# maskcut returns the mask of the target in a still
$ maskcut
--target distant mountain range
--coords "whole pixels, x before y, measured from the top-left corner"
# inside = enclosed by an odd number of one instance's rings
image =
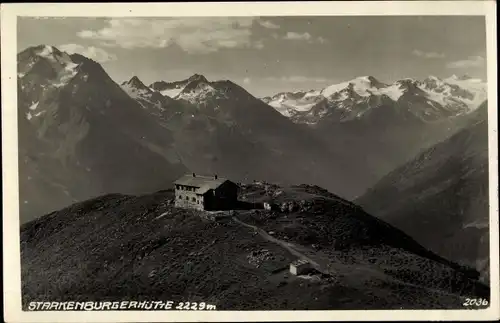
[[[377,113],[377,109],[385,105],[405,105],[409,117],[414,117],[427,122],[441,119],[447,117],[465,114],[469,113],[478,107],[486,98],[486,83],[466,76],[461,77],[453,76],[444,80],[431,76],[422,81],[411,79],[398,80],[392,84],[384,84],[372,76],[362,76],[349,81],[331,85],[323,89],[300,92],[284,92],[261,99],[287,117],[291,118],[294,122],[315,125],[319,124],[325,120],[344,122],[367,117],[371,114]]]
[[[422,82],[408,79],[386,85],[372,77],[364,77],[316,91],[287,93],[260,100],[230,80],[210,81],[198,73],[184,80],[174,82],[158,81],[147,86],[136,76],[120,84],[115,83],[98,63],[77,54],[69,55],[52,46],[41,45],[27,49],[18,54],[18,75],[21,207],[23,222],[74,202],[105,193],[145,193],[169,187],[172,180],[184,172],[219,173],[236,181],[248,182],[263,179],[284,184],[298,183],[317,184],[347,199],[360,196],[386,174],[408,161],[424,149],[451,136],[467,124],[467,119],[474,107],[486,94],[483,83],[476,80],[456,77],[444,80],[430,78]]]
[[[332,85],[320,90],[282,93],[262,99],[296,124],[306,124],[332,147],[342,152],[343,157],[355,164],[355,168],[363,173],[362,179],[353,195],[361,195],[365,189],[372,186],[384,175],[411,159],[422,150],[451,136],[467,123],[467,117],[487,98],[486,83],[466,76],[462,77],[453,76],[444,80],[431,76],[422,81],[411,79],[404,79],[386,85],[370,75],[356,78],[350,81]]]

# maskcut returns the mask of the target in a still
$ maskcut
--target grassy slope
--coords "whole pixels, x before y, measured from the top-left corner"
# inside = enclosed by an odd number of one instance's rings
[[[173,208],[168,202],[172,197],[171,191],[136,197],[119,195],[110,195],[80,203],[25,224],[21,229],[23,301],[66,300],[172,299],[209,302],[217,305],[218,309],[307,309],[454,308],[461,308],[462,295],[486,295],[488,289],[469,280],[447,265],[418,256],[410,251],[417,246],[403,242],[399,248],[390,245],[390,240],[374,233],[381,229],[384,234],[392,231],[390,227],[352,209],[351,204],[320,192],[304,194],[302,189],[294,189],[277,195],[297,194],[291,199],[327,198],[329,209],[336,204],[335,213],[343,213],[332,221],[325,221],[333,213],[310,210],[305,215],[298,210],[288,214],[259,211],[239,211],[237,217],[243,221],[255,223],[277,237],[295,245],[303,251],[327,261],[330,274],[308,279],[290,277],[285,269],[296,257],[278,244],[270,242],[254,231],[230,219],[221,222],[211,221],[192,211]],[[252,186],[244,193],[249,201],[265,197],[264,186]],[[322,246],[321,250],[312,249],[313,244]]]

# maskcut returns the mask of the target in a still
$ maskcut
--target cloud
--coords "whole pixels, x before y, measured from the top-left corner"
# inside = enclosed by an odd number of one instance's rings
[[[22,17],[24,18],[40,20],[47,20],[52,19],[57,20],[55,19],[62,20],[68,18],[66,17],[58,17],[42,16],[34,16],[32,17]]]
[[[328,40],[323,37],[319,36],[320,37],[315,38],[310,34],[307,32],[302,33],[292,32],[287,32],[283,39],[297,41],[307,41],[312,43],[315,42],[320,43],[322,44],[328,42],[326,41]]]
[[[112,54],[108,52],[103,49],[92,46],[87,47],[77,44],[66,44],[57,46],[60,50],[64,51],[70,54],[77,53],[101,63],[112,61],[117,59],[116,55]]]
[[[291,32],[287,32],[287,33],[284,37],[284,39],[293,40],[309,40],[313,37],[307,32],[303,33]]]
[[[259,49],[259,50],[264,48],[264,44],[262,40],[257,41],[253,42],[253,46],[254,48]]]
[[[469,59],[455,61],[453,62],[448,63],[447,66],[449,68],[460,68],[479,67],[484,66],[485,63],[485,59],[481,56],[471,56],[467,58]]]
[[[323,43],[322,44],[327,42],[327,39],[324,38],[320,36],[320,37],[317,38],[317,40],[319,43]]]
[[[419,50],[416,49],[412,51],[412,53],[413,55],[419,57],[429,59],[444,58],[445,56],[445,54],[443,53],[431,52],[426,52]]]
[[[243,83],[246,84],[250,84],[251,83],[251,79],[248,77],[247,77],[243,79]]]
[[[258,22],[262,27],[270,29],[279,29],[280,27],[280,26],[268,20],[259,20]]]
[[[285,76],[281,77],[267,77],[266,80],[271,81],[277,81],[291,83],[325,83],[330,82],[330,80],[326,78],[317,77],[297,76]]]
[[[162,19],[140,18],[124,18],[110,19],[104,28],[97,30],[83,30],[78,33],[78,37],[100,41],[103,46],[112,47],[121,47],[126,49],[139,48],[164,48],[174,43],[178,44],[182,49],[189,53],[201,54],[215,52],[223,48],[237,48],[262,47],[262,44],[251,39],[251,28],[256,18],[251,17],[218,18],[208,17],[197,17],[193,18],[176,18]]]

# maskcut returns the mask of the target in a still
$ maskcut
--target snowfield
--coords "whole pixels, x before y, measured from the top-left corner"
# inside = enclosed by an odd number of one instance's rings
[[[167,96],[171,98],[175,98],[176,97],[181,93],[184,88],[185,87],[181,87],[179,88],[169,89],[161,91],[160,92],[162,95]]]
[[[475,110],[481,103],[487,99],[487,84],[479,79],[453,76],[442,80],[434,76],[430,76],[423,81],[408,78],[397,81],[391,84],[385,84],[370,76],[361,76],[351,80],[328,86],[323,89],[304,92],[291,92],[279,93],[271,97],[267,97],[262,100],[286,117],[293,118],[296,123],[316,124],[322,117],[328,115],[334,108],[352,112],[356,118],[362,117],[365,112],[372,107],[366,107],[369,98],[385,96],[396,103],[404,95],[410,91],[409,87],[413,87],[422,93],[410,93],[406,96],[410,103],[412,102],[411,95],[424,95],[431,110],[444,109],[448,111],[454,111],[458,114],[469,113]],[[316,106],[321,102],[327,101],[328,105]],[[426,115],[433,114],[429,111],[422,111]],[[363,109],[357,107],[361,105],[365,105]]]

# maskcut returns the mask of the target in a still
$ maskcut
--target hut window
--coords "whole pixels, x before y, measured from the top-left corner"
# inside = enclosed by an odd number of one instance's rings
[[[195,202],[196,201],[195,197],[192,197],[192,201]]]

